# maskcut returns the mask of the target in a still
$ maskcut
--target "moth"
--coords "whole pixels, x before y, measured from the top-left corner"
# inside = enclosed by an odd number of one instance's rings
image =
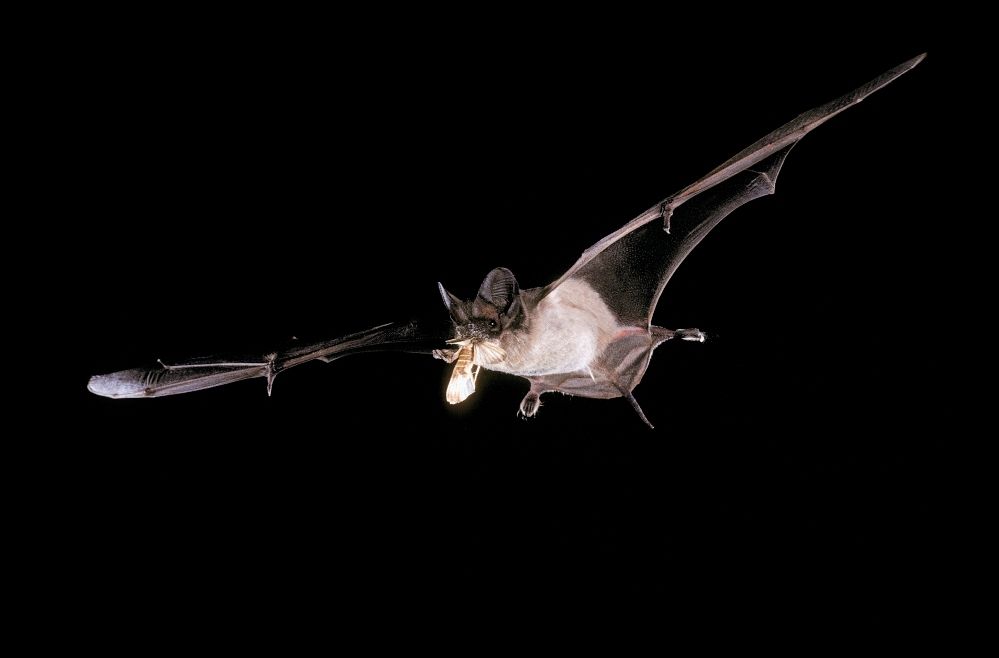
[[[427,353],[454,365],[445,399],[455,405],[472,395],[481,367],[525,378],[530,386],[518,409],[524,417],[537,414],[543,394],[553,392],[596,399],[625,398],[645,424],[652,426],[634,395],[657,347],[672,339],[703,342],[706,336],[696,328],[670,330],[651,323],[663,289],[684,259],[719,222],[743,204],[775,192],[778,175],[791,149],[809,132],[917,66],[926,54],[907,61],[855,90],[799,116],[737,153],[706,175],[668,197],[594,244],[558,279],[541,287],[522,289],[511,270],[500,267],[488,273],[473,300],[462,300],[437,284],[450,319],[448,334],[435,333],[416,323],[389,324],[328,341],[291,348],[248,359],[203,358],[148,368],[137,368],[91,377],[87,388],[95,394],[112,398],[143,398],[185,393],[251,378],[266,378],[268,395],[278,373],[311,360],[331,361],[350,354],[379,350],[401,350]]]

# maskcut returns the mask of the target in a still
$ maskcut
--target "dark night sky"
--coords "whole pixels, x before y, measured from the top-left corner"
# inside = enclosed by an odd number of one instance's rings
[[[947,445],[957,430],[949,354],[935,335],[957,306],[939,272],[957,257],[936,205],[934,157],[943,148],[936,99],[944,92],[949,53],[902,29],[890,43],[848,34],[837,49],[817,45],[741,53],[640,45],[555,46],[504,56],[515,43],[414,44],[406,57],[387,58],[309,38],[166,41],[127,59],[110,46],[80,90],[84,106],[68,166],[79,170],[78,201],[91,219],[69,232],[84,256],[76,293],[82,337],[72,383],[80,440],[71,447],[72,492],[58,503],[88,583],[135,595],[295,600],[305,590],[357,604],[482,596],[494,600],[572,595],[652,596],[667,604],[777,597],[772,613],[808,616],[809,602],[842,601],[846,616],[877,621],[893,614],[894,602],[945,579],[928,557],[946,525]],[[510,266],[524,287],[543,285],[569,266],[585,247],[791,117],[841,94],[925,49],[932,53],[919,68],[809,135],[788,158],[775,196],[752,203],[724,221],[684,263],[662,297],[655,323],[708,331],[710,342],[660,347],[636,395],[658,429],[649,433],[625,403],[550,396],[536,419],[524,422],[515,413],[527,383],[485,372],[471,401],[451,409],[442,398],[449,368],[429,357],[388,354],[306,366],[279,376],[270,400],[260,379],[188,396],[146,401],[109,401],[85,393],[87,376],[163,359],[277,345],[290,336],[333,337],[388,321],[443,314],[435,282],[469,297],[489,268]]]

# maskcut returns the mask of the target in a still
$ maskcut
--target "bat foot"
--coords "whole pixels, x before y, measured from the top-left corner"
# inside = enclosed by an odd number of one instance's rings
[[[697,342],[701,343],[705,342],[707,335],[698,329],[694,328],[672,330],[656,326],[651,326],[651,334],[654,340],[654,348],[664,342],[676,338],[687,341]]]
[[[525,418],[529,418],[535,416],[541,405],[540,396],[538,393],[532,390],[522,400],[519,407],[519,415]]]
[[[706,339],[706,334],[698,329],[694,328],[689,329],[679,329],[675,331],[675,337],[679,338],[683,340],[703,343]]]

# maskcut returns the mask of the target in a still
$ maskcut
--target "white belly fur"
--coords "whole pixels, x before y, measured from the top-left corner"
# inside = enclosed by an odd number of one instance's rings
[[[490,369],[523,376],[532,376],[587,371],[597,356],[601,353],[619,329],[616,320],[598,293],[582,280],[571,280],[565,282],[539,303],[530,318],[530,331],[528,335],[505,335],[501,343],[506,355],[502,362],[482,365]]]

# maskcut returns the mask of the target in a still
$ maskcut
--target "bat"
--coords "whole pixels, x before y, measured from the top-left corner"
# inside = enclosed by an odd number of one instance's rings
[[[743,204],[775,192],[778,175],[791,149],[809,132],[914,68],[925,58],[924,53],[897,66],[855,90],[799,116],[749,146],[691,184],[662,200],[583,252],[580,258],[556,280],[539,288],[522,289],[511,270],[501,267],[489,271],[472,300],[462,300],[437,283],[450,320],[442,330],[414,322],[386,324],[336,339],[299,346],[247,358],[203,358],[93,376],[87,386],[95,394],[112,398],[140,398],[180,394],[257,377],[265,378],[269,396],[277,373],[313,360],[329,362],[351,354],[385,350],[427,353],[454,365],[445,398],[455,405],[472,396],[481,367],[525,378],[531,386],[518,407],[522,417],[536,416],[544,394],[552,392],[597,399],[624,398],[648,427],[653,427],[634,395],[657,347],[672,339],[703,342],[706,334],[695,328],[671,330],[651,324],[662,291],[682,261],[719,222]]]

